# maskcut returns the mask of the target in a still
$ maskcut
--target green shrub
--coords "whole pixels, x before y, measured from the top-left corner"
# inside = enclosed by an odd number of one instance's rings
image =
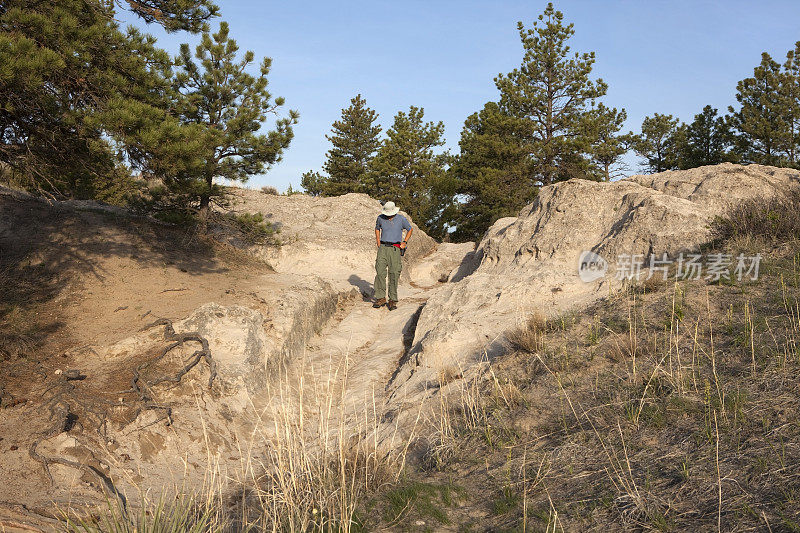
[[[237,231],[241,239],[248,244],[252,245],[261,244],[275,244],[275,234],[280,231],[272,224],[264,220],[263,214],[259,213],[245,213],[239,214],[231,213],[227,213],[225,217]]]

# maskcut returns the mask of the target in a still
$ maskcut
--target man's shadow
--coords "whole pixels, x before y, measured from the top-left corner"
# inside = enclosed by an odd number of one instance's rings
[[[361,293],[363,301],[369,301],[371,298],[374,291],[372,283],[365,280],[354,274],[349,276],[348,280],[350,284],[358,288]]]

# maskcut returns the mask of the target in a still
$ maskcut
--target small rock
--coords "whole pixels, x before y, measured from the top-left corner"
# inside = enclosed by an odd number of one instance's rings
[[[55,370],[55,375],[60,375],[64,372],[60,369],[56,369],[58,370]]]
[[[63,373],[68,381],[80,381],[86,379],[87,376],[79,371],[80,370],[71,369]]]
[[[415,525],[418,526],[423,526],[425,525],[425,521],[421,520],[417,520],[416,522],[415,520]]]

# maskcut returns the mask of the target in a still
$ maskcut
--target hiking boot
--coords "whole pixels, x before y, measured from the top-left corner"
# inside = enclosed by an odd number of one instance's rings
[[[397,302],[395,301],[389,300],[387,306],[389,310],[395,310],[397,306]]]
[[[376,300],[373,304],[373,308],[379,308],[386,304],[386,299],[384,298],[380,298],[382,299]]]

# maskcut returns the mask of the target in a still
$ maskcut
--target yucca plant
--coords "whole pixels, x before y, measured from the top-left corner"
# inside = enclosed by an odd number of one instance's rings
[[[108,499],[103,510],[88,517],[66,516],[63,522],[64,530],[69,533],[202,533],[223,531],[223,524],[217,506],[212,502],[198,500],[195,496],[179,495],[172,499],[162,495],[156,502],[144,500],[136,511],[126,507],[119,499]]]

